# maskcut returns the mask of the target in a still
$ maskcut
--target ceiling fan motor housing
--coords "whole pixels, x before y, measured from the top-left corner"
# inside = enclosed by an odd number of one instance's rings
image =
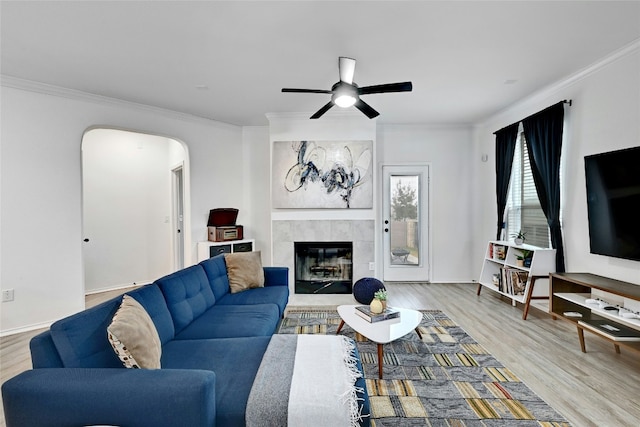
[[[340,81],[332,86],[332,102],[341,107],[346,108],[352,106],[359,98],[357,87],[355,83],[350,84],[342,81]]]

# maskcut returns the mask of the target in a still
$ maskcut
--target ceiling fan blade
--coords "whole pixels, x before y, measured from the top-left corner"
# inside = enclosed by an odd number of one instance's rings
[[[284,89],[283,87],[282,92],[295,93],[313,93],[328,94],[332,94],[331,90],[310,89],[285,88]]]
[[[394,83],[377,85],[362,87],[358,89],[359,94],[361,95],[377,93],[403,92],[412,91],[412,82],[401,82],[399,83]]]
[[[376,117],[380,114],[368,104],[360,99],[358,99],[354,105],[354,106],[367,116],[370,119]]]
[[[345,57],[339,57],[339,68],[340,80],[346,83],[351,84],[353,83],[353,76],[354,76],[356,60],[351,58]]]
[[[326,104],[310,117],[310,119],[317,119],[319,118],[326,113],[329,109],[333,107],[334,103],[331,101]]]

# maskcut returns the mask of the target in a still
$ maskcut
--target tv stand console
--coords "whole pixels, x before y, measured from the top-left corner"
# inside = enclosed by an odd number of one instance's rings
[[[576,324],[581,351],[586,353],[584,334],[585,330],[613,343],[616,353],[620,353],[620,346],[640,352],[640,318],[637,314],[640,309],[640,285],[625,282],[587,273],[550,273],[550,314],[555,318],[557,317]]]

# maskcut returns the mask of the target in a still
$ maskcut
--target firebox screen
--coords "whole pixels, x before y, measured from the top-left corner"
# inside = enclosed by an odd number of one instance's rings
[[[302,294],[350,294],[352,290],[352,242],[295,242],[295,293]]]

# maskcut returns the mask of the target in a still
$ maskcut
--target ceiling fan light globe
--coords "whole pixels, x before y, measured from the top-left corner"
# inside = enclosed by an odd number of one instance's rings
[[[350,107],[354,105],[356,101],[356,99],[353,95],[344,94],[336,97],[335,96],[334,103],[337,105],[342,108],[346,108]]]

